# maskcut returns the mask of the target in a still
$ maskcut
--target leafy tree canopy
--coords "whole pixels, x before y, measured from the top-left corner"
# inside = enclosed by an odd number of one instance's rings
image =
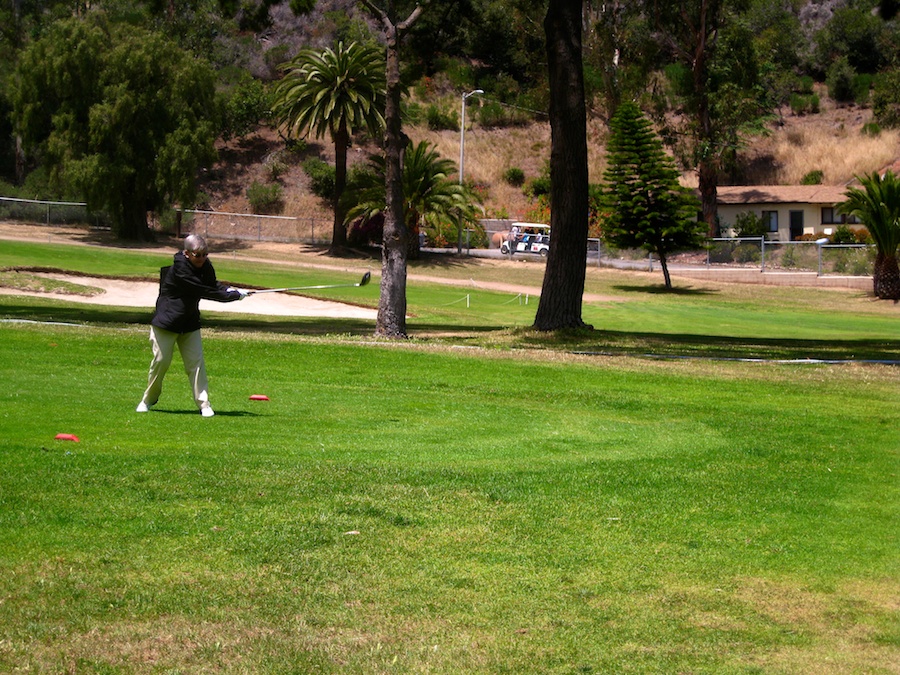
[[[423,141],[411,147],[405,152],[402,177],[404,193],[403,213],[406,226],[412,234],[410,241],[411,253],[414,258],[418,252],[418,234],[420,226],[429,224],[436,226],[459,217],[466,222],[473,222],[479,212],[478,199],[470,188],[450,178],[458,169],[452,160],[441,157],[430,143]],[[359,174],[346,194],[347,222],[359,219],[364,223],[377,218],[383,214],[386,204],[385,182],[386,162],[384,155],[376,155],[370,158],[368,170]]]
[[[663,268],[667,287],[672,287],[666,262],[668,254],[680,250],[700,248],[705,244],[705,224],[697,220],[698,201],[691,192],[678,184],[678,172],[672,159],[665,154],[662,143],[636,104],[630,101],[621,104],[610,123],[611,133],[608,144],[609,164],[604,176],[606,184],[601,202],[607,211],[603,234],[608,243],[620,248],[641,248],[658,255]]]
[[[214,160],[214,140],[218,134],[217,111],[213,73],[207,65],[184,52],[160,35],[125,25],[111,25],[94,14],[88,20],[68,19],[55,23],[42,38],[30,45],[23,53],[13,79],[12,95],[15,125],[29,150],[50,167],[58,184],[72,186],[84,194],[90,208],[107,210],[118,235],[129,240],[148,237],[147,212],[163,210],[175,201],[188,206],[196,198],[196,177],[200,168]]]
[[[898,264],[897,252],[900,245],[900,178],[889,170],[882,176],[875,172],[864,176],[856,176],[861,186],[849,188],[846,193],[846,200],[838,206],[839,212],[856,216],[864,223],[876,244],[876,258],[873,276],[874,292],[877,297],[883,299],[900,300],[900,268]]]

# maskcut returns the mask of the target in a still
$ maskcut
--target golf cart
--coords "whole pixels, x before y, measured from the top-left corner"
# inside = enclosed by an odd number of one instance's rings
[[[503,255],[512,255],[516,253],[528,253],[546,257],[549,251],[549,226],[541,224],[518,222],[514,222],[508,237],[501,242],[500,249]]]

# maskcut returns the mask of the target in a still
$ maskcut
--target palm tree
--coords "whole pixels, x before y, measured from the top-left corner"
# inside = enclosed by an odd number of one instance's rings
[[[335,146],[335,182],[333,199],[334,215],[331,254],[339,254],[346,246],[346,226],[340,198],[346,185],[347,167],[347,152],[353,133],[364,129],[376,137],[385,127],[385,69],[383,51],[374,45],[364,45],[354,42],[346,46],[341,41],[335,50],[328,48],[323,51],[304,49],[285,65],[285,76],[276,87],[273,113],[278,122],[286,126],[289,134],[304,138],[312,133],[317,139],[329,134]]]
[[[839,212],[856,216],[864,223],[876,243],[876,257],[873,274],[874,290],[875,296],[882,299],[900,300],[900,267],[898,263],[897,252],[900,245],[900,179],[891,170],[880,176],[876,173],[861,177],[857,176],[862,188],[849,188],[846,193],[847,200],[838,205]]]
[[[479,207],[477,198],[470,188],[448,178],[458,170],[453,160],[442,158],[427,140],[409,148],[404,154],[402,181],[404,197],[404,219],[409,235],[408,257],[417,258],[419,253],[419,232],[422,227],[429,224],[435,225],[455,218],[458,213],[465,222],[474,220]],[[360,178],[359,185],[347,191],[347,200],[354,203],[347,209],[346,216],[348,223],[358,218],[366,221],[383,213],[386,204],[385,193],[385,176],[386,164],[384,155],[375,155],[370,160],[370,170]]]

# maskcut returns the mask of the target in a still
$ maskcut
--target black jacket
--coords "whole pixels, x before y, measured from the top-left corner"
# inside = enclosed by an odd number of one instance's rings
[[[241,299],[239,291],[228,291],[225,286],[217,281],[215,271],[211,262],[207,259],[201,268],[195,268],[182,251],[175,254],[173,265],[161,268],[160,281],[160,289],[155,312],[151,322],[154,326],[177,333],[185,333],[200,330],[199,300],[206,299],[221,302],[231,302]]]

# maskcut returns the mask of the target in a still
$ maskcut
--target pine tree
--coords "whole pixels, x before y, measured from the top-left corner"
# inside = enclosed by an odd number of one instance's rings
[[[608,161],[601,203],[608,212],[604,224],[604,239],[617,248],[641,248],[657,255],[663,270],[666,288],[672,288],[667,263],[669,254],[676,251],[702,248],[705,242],[706,224],[697,220],[699,202],[692,192],[679,184],[674,161],[665,154],[661,141],[636,104],[628,102],[621,104],[610,122],[611,134],[607,147]]]

